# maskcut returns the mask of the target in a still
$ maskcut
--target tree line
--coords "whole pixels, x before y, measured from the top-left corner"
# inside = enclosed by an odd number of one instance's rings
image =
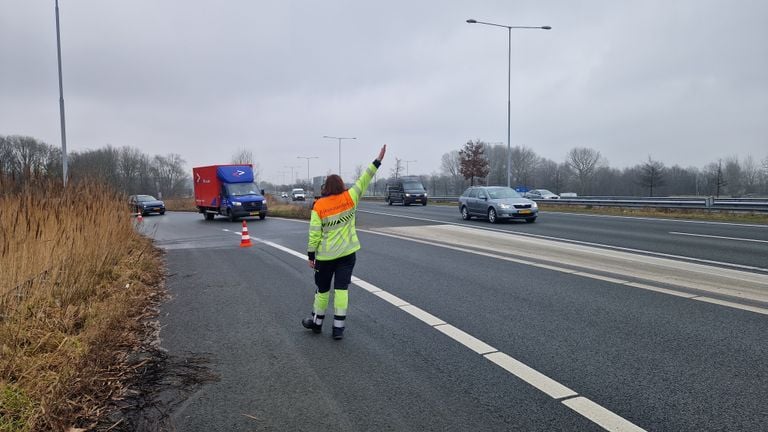
[[[153,194],[163,197],[189,196],[191,192],[191,178],[186,168],[184,159],[178,154],[157,155],[151,156],[135,148],[126,146],[117,148],[108,145],[99,149],[68,153],[69,182],[94,181],[111,186],[114,190],[128,194]],[[61,149],[47,144],[32,137],[15,135],[7,136],[0,135],[0,178],[11,184],[20,186],[28,183],[52,180],[61,181],[63,174]]]
[[[650,156],[633,166],[621,169],[610,167],[607,161],[597,150],[585,147],[575,147],[568,151],[562,163],[538,156],[531,148],[516,146],[511,149],[511,186],[516,187],[548,189],[555,193],[574,192],[580,195],[625,196],[768,196],[768,156],[761,163],[751,156],[740,159],[735,155],[712,162],[701,168],[691,166],[685,167],[678,165],[668,166]],[[507,148],[503,145],[491,145],[480,140],[469,141],[461,148],[442,155],[440,173],[420,177],[431,193],[438,195],[459,195],[467,186],[475,184],[490,185],[507,185]]]

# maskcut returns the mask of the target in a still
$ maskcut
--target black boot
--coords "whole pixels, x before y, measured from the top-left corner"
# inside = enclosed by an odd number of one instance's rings
[[[332,335],[333,339],[338,340],[339,340],[343,339],[343,335],[345,328],[343,327],[333,327],[332,330]]]
[[[322,325],[315,324],[314,319],[312,318],[306,318],[302,320],[302,324],[304,328],[310,329],[314,332],[313,333],[317,334],[321,333],[322,329]]]

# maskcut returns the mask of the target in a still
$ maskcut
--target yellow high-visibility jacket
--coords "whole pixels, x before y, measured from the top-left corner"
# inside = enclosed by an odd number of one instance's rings
[[[349,255],[360,249],[360,244],[355,229],[355,215],[358,201],[366,190],[372,178],[377,171],[380,162],[376,159],[366,170],[356,182],[353,187],[340,194],[323,197],[315,201],[311,214],[309,229],[308,254],[310,260],[328,261]]]

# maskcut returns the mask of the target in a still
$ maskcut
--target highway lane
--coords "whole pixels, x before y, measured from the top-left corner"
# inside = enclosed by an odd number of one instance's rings
[[[205,224],[197,215],[169,213],[164,218],[152,217],[144,228],[166,249],[173,300],[164,307],[162,345],[171,350],[211,353],[222,380],[197,393],[176,417],[180,430],[200,430],[225,424],[228,430],[307,430],[328,425],[343,430],[601,430],[595,424],[435,330],[375,296],[353,286],[349,335],[341,344],[306,334],[298,323],[311,302],[311,273],[302,260],[261,242],[251,249],[237,248],[239,225],[220,220]],[[627,420],[649,430],[757,430],[768,418],[761,402],[766,399],[766,316],[522,265],[370,233],[359,234],[364,246],[355,275],[417,306],[528,365]],[[269,219],[249,223],[250,235],[300,252],[306,247],[306,223]],[[359,225],[372,228],[427,224],[423,221],[359,214]]]
[[[363,202],[360,207],[361,212],[373,212],[459,224],[478,228],[498,230],[528,235],[581,242],[682,257],[714,263],[722,263],[768,270],[768,225],[713,223],[679,220],[604,216],[550,212],[541,212],[537,222],[533,224],[513,221],[492,225],[485,220],[462,221],[455,206],[391,206],[378,202]]]

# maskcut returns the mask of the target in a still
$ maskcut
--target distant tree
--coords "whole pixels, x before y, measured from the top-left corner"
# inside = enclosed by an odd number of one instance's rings
[[[706,166],[703,174],[705,178],[707,190],[707,193],[719,197],[722,189],[728,184],[723,175],[722,162],[720,159],[717,163],[711,163]]]
[[[485,149],[485,154],[489,164],[489,173],[487,177],[487,184],[492,185],[506,185],[506,180],[507,176],[506,172],[507,160],[507,150],[505,145],[496,143],[498,144],[486,144]]]
[[[468,141],[465,145],[463,149],[459,151],[460,163],[460,171],[463,177],[470,180],[470,185],[474,185],[474,178],[483,178],[487,176],[489,172],[489,164],[484,152],[485,144],[479,140]]]
[[[639,182],[643,187],[648,189],[650,198],[654,196],[654,189],[664,185],[665,183],[665,167],[663,163],[652,159],[649,154],[647,161],[640,165],[639,174]]]
[[[169,154],[165,156],[158,155],[153,158],[151,164],[151,171],[155,181],[155,185],[160,196],[167,197],[183,196],[187,193],[188,176],[184,168],[185,162],[179,154]]]
[[[574,171],[580,186],[580,192],[582,195],[590,192],[592,179],[599,162],[601,161],[601,154],[596,150],[589,148],[577,147],[570,150],[566,157],[567,162],[570,168]]]
[[[732,196],[740,196],[744,194],[743,177],[743,171],[739,160],[737,156],[733,155],[725,159],[722,169],[722,176],[724,177],[727,187],[728,194]]]
[[[512,186],[516,185],[533,186],[533,174],[536,168],[538,161],[538,157],[532,149],[520,146],[516,146],[512,148],[511,155],[511,164],[512,170],[511,175]],[[504,184],[506,184],[506,177],[504,180]]]
[[[742,164],[742,183],[745,193],[751,194],[758,191],[761,178],[760,168],[752,155],[747,155]]]
[[[245,165],[254,163],[254,156],[252,151],[247,149],[243,147],[240,149],[232,156],[231,161],[232,164],[238,164]]]
[[[450,183],[450,192],[448,192],[448,185],[444,186],[446,190],[445,195],[454,194],[460,194],[463,186],[463,180],[460,169],[461,166],[459,152],[457,149],[442,155],[441,162],[441,171],[447,178]]]

